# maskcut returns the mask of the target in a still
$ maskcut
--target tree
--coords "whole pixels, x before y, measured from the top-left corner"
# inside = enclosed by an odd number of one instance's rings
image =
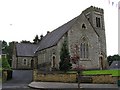
[[[37,34],[33,40],[34,42],[32,43],[37,44],[40,40]]]
[[[7,57],[5,56],[6,55],[2,56],[2,68],[5,69],[10,69],[10,65],[9,65]]]
[[[3,40],[2,43],[2,52],[3,54],[7,54],[7,49],[8,51],[7,47],[8,48],[7,42]]]
[[[113,61],[120,61],[120,57],[117,53],[116,55],[110,56],[107,57],[107,58],[109,65],[110,66]]]
[[[18,42],[16,42],[12,41],[14,42],[9,42],[8,51],[7,49],[8,55],[7,56],[8,62],[10,65],[11,67],[12,63],[12,58],[13,52],[14,44]]]
[[[21,43],[31,43],[31,42],[26,40],[22,40]]]
[[[10,44],[8,45],[6,41],[3,40],[2,43],[2,55],[3,53],[2,58],[2,63],[3,67],[8,67],[8,69],[11,64],[12,55],[12,51],[9,49],[11,48]]]
[[[67,41],[65,40],[62,46],[60,54],[60,58],[61,60],[59,64],[59,68],[61,71],[65,71],[65,72],[71,69],[72,64],[70,62],[70,57],[67,44]]]

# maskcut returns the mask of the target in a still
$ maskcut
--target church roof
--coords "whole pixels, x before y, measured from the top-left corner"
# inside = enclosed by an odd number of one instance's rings
[[[77,16],[76,18],[75,18],[63,25],[53,31],[49,33],[43,38],[39,44],[39,46],[36,51],[39,51],[44,49],[47,48],[51,47],[57,44],[58,42],[62,37],[72,26],[78,18]]]
[[[38,46],[34,44],[24,43],[17,43],[16,46],[16,52],[17,56],[34,56],[34,53],[37,47]]]

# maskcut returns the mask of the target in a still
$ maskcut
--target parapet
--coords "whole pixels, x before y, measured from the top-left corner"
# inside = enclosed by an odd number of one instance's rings
[[[101,8],[96,7],[92,6],[89,7],[83,11],[83,13],[87,12],[85,13],[93,11],[99,12],[103,14],[104,12],[105,11]]]

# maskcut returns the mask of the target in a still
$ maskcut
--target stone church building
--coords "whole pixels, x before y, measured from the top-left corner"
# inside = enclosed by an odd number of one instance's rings
[[[107,67],[107,63],[106,46],[106,42],[104,18],[104,13],[103,9],[91,6],[92,7],[90,7],[86,9],[78,16],[61,26],[51,32],[47,33],[38,44],[23,44],[19,43],[15,45],[13,57],[13,68],[16,69],[31,69],[34,65],[34,68],[37,68],[41,70],[47,69],[48,70],[52,70],[53,68],[58,69],[59,69],[60,56],[60,52],[63,44],[66,39],[69,51],[71,57],[74,57],[76,50],[79,57],[80,57],[78,62],[76,63],[75,63],[71,60],[72,65],[72,69],[74,69],[78,64],[82,66],[86,69],[103,69]],[[76,46],[78,46],[77,50],[76,47]]]

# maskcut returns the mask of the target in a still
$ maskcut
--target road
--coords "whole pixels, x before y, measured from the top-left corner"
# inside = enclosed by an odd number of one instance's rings
[[[34,90],[36,89],[32,89],[28,87],[28,85],[32,80],[32,70],[13,70],[13,76],[12,80],[10,80],[2,84],[2,90]]]

